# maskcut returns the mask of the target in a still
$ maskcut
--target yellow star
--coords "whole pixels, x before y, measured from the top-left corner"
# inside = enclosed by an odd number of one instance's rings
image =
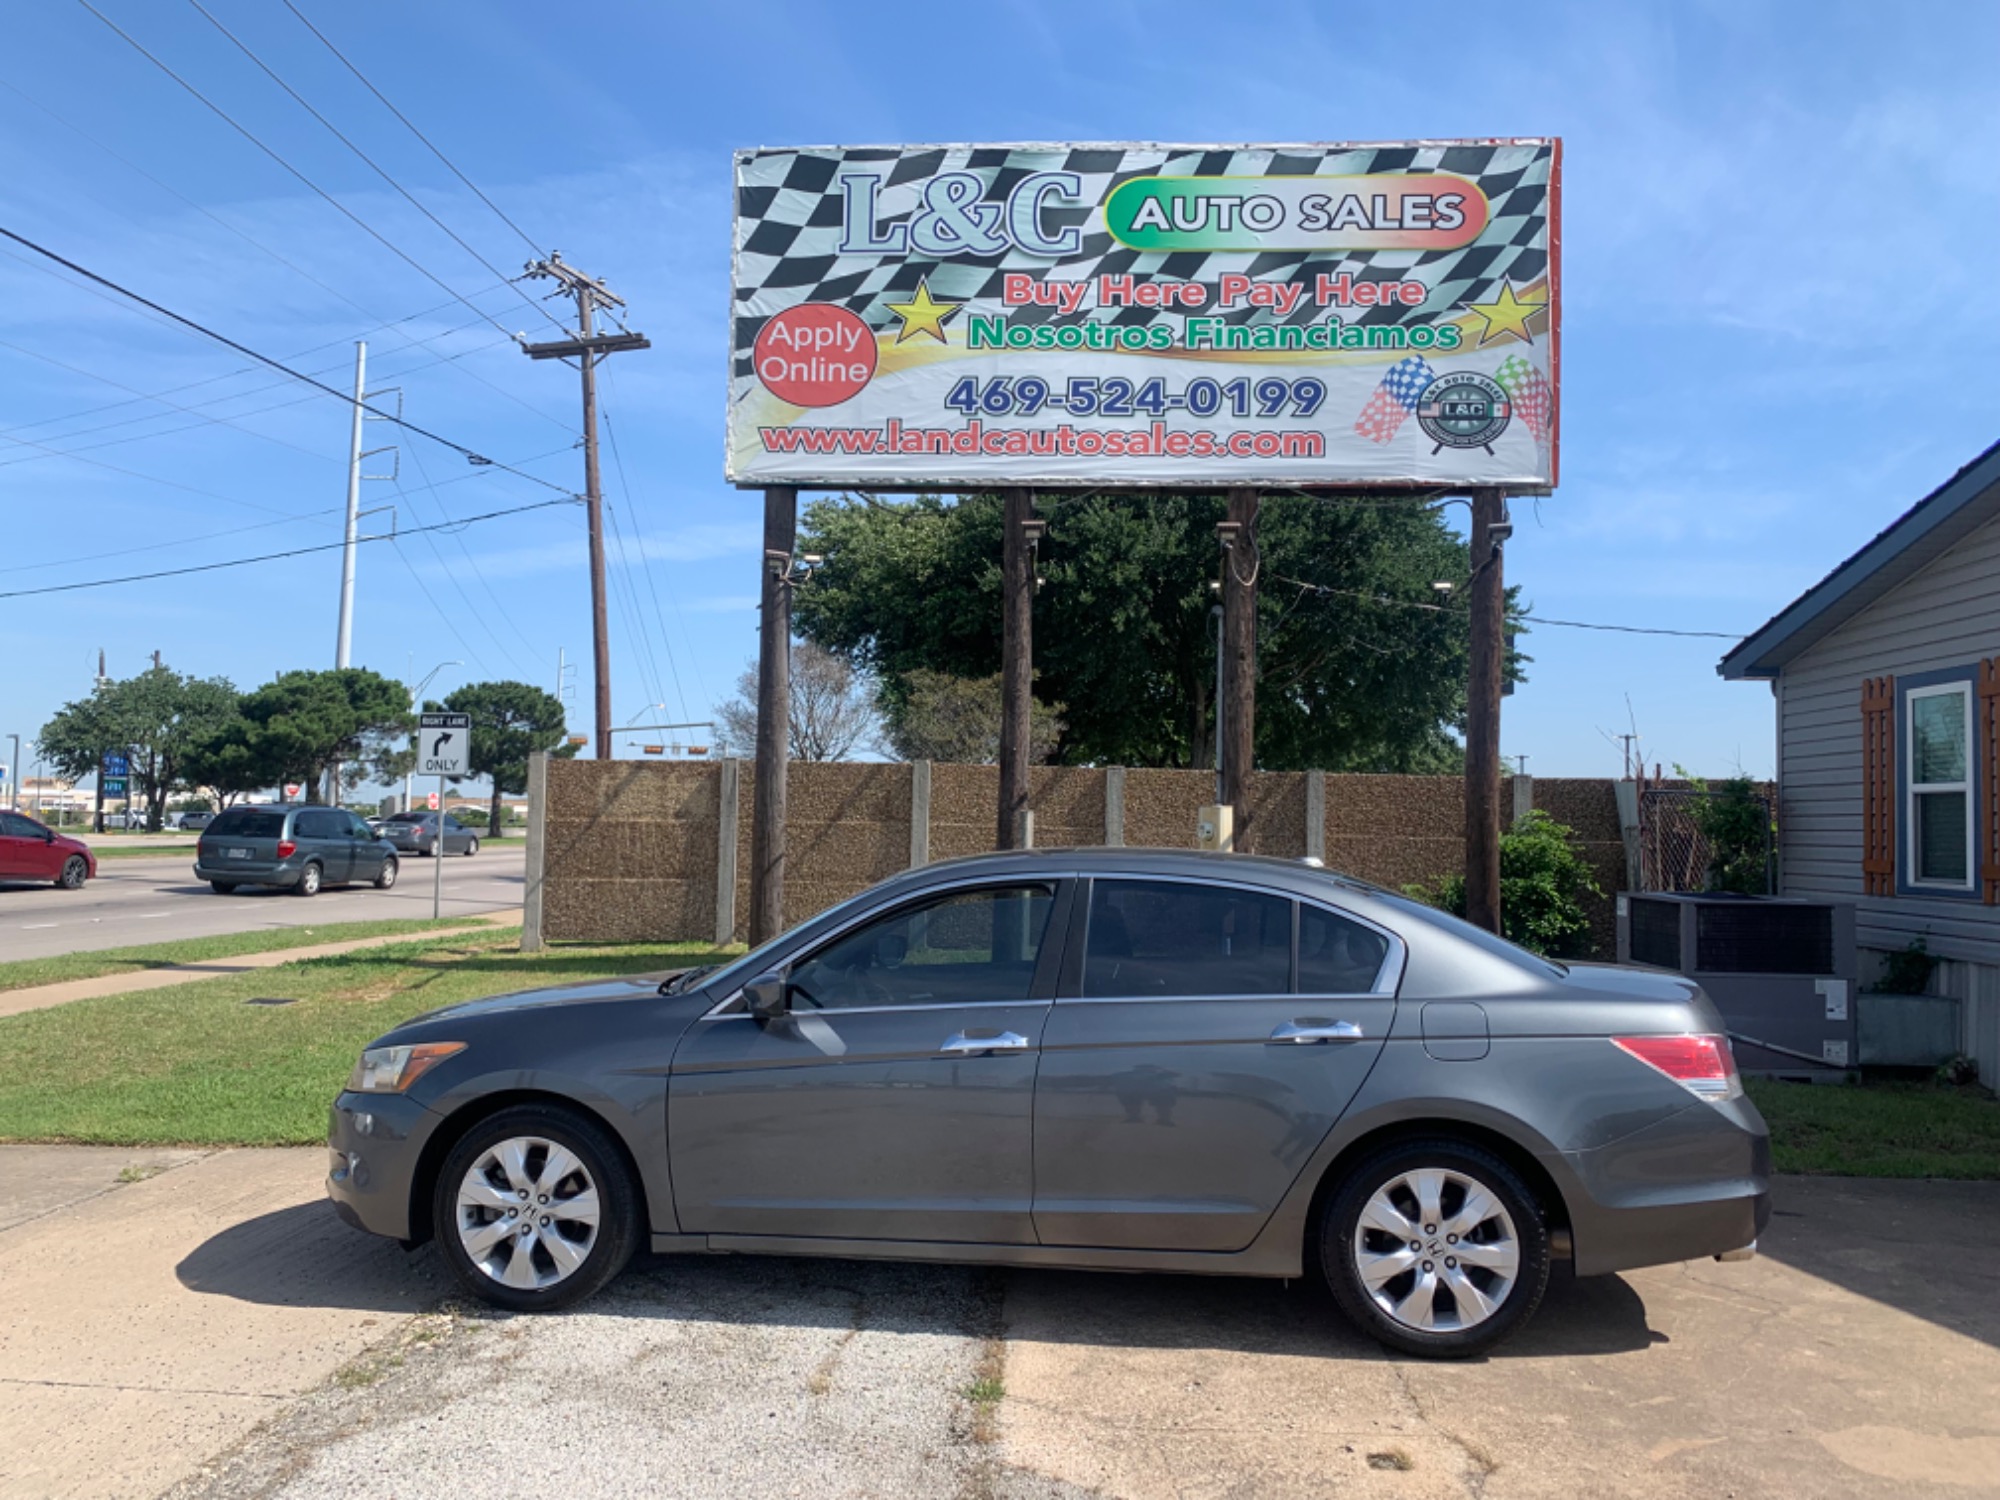
[[[925,279],[920,279],[914,298],[909,302],[885,304],[903,323],[895,341],[898,345],[914,334],[925,333],[942,343],[947,342],[942,326],[965,305],[959,302],[938,302],[932,298]]]
[[[1466,304],[1469,310],[1482,318],[1486,325],[1478,340],[1479,346],[1504,336],[1515,336],[1528,343],[1532,343],[1532,336],[1528,328],[1528,320],[1531,315],[1546,308],[1546,291],[1527,301],[1518,300],[1511,284],[1504,281],[1497,299],[1488,303]]]

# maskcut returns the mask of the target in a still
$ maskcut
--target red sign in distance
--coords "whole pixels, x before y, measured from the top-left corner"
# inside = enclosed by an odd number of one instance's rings
[[[439,793],[432,792],[427,795],[427,803],[429,810],[438,810],[440,803]]]
[[[760,382],[776,397],[793,405],[815,408],[837,405],[860,393],[875,373],[878,355],[877,341],[865,322],[856,313],[834,304],[804,303],[775,314],[760,332],[753,348],[753,363]]]
[[[287,784],[284,788],[285,795],[288,800],[299,795],[302,789],[301,784]]]

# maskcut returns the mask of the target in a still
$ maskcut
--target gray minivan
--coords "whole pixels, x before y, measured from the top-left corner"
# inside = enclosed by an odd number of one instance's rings
[[[344,809],[319,806],[247,805],[226,809],[207,826],[198,842],[194,873],[219,893],[229,893],[243,885],[277,886],[303,896],[314,896],[323,885],[368,882],[382,890],[394,886],[399,866],[394,852],[363,819]]]

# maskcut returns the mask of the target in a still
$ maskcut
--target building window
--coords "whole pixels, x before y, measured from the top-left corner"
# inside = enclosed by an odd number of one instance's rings
[[[1963,891],[1972,888],[1974,820],[1972,814],[1972,697],[1970,684],[1963,681],[1910,689],[1906,695],[1906,881],[1913,886]]]

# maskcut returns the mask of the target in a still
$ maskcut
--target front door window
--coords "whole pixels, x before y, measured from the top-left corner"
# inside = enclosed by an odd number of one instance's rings
[[[827,1010],[945,1004],[996,1004],[1028,1000],[1053,901],[1053,889],[1042,884],[968,890],[902,909],[841,936],[794,966],[789,977],[796,1006]]]

